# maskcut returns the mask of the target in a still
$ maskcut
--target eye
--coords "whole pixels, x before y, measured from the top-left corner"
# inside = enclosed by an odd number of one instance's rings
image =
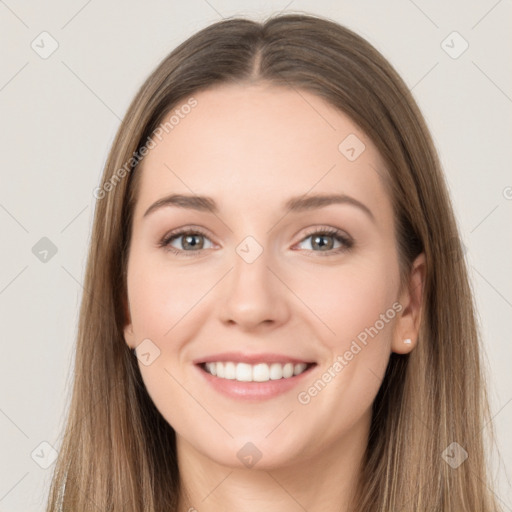
[[[213,244],[208,237],[207,233],[199,228],[185,228],[166,234],[164,238],[157,244],[161,247],[177,255],[192,256],[196,256],[200,255],[203,249],[209,249],[213,248]],[[307,240],[312,239],[309,243],[311,248],[303,247],[298,247],[322,256],[326,256],[338,254],[347,251],[353,247],[354,243],[352,239],[343,232],[335,228],[329,227],[316,227],[308,233],[298,245],[304,244]]]
[[[213,247],[212,241],[208,238],[206,233],[197,228],[191,229],[189,228],[169,233],[159,242],[159,246],[176,254],[182,254],[188,256],[194,256],[199,254],[202,249],[208,249]],[[178,245],[180,247],[176,247],[174,244]]]
[[[311,252],[322,253],[319,255],[326,256],[341,253],[350,249],[353,247],[354,243],[352,239],[341,231],[335,228],[326,227],[324,228],[316,228],[308,233],[308,234],[299,244],[299,246],[310,239],[309,246],[312,248],[304,247],[300,247]]]

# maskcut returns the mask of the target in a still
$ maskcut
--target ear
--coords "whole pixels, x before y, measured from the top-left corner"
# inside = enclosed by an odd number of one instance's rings
[[[124,337],[125,341],[130,349],[135,349],[136,344],[135,343],[135,338],[131,321],[131,317],[129,309],[129,305],[127,303],[127,299],[123,300],[124,314],[125,321],[124,332]]]
[[[408,281],[400,295],[399,302],[403,307],[402,311],[396,322],[392,346],[392,352],[400,354],[406,354],[412,351],[417,344],[422,315],[423,294],[426,274],[426,262],[424,253],[422,253],[414,260],[411,270]],[[407,343],[403,340],[411,340]]]

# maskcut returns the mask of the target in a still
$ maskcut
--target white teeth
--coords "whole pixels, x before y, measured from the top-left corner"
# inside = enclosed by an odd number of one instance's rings
[[[270,379],[273,380],[278,380],[282,378],[283,376],[283,368],[281,364],[277,363],[272,363],[270,366]]]
[[[264,382],[269,380],[270,376],[269,366],[267,364],[261,363],[263,364],[258,364],[252,367],[252,380],[258,382]]]
[[[239,381],[248,382],[252,381],[252,369],[251,365],[243,363],[240,363],[236,365],[236,380]]]
[[[231,362],[226,362],[224,366],[224,370],[225,374],[224,377],[225,379],[234,380],[236,379],[236,367],[235,363]]]
[[[283,378],[289,378],[293,376],[294,372],[294,367],[293,363],[286,363],[283,368]]]
[[[213,363],[206,363],[206,368],[209,373],[215,376],[217,373],[217,365]]]
[[[221,378],[243,382],[265,382],[271,380],[278,380],[284,378],[290,378],[304,372],[307,367],[307,363],[300,363],[294,364],[290,362],[285,364],[273,363],[269,365],[265,363],[260,363],[253,365],[245,363],[223,362],[209,362],[204,364],[204,369],[212,375]]]
[[[308,366],[304,363],[299,363],[294,365],[294,375],[298,375],[304,371],[306,368]]]

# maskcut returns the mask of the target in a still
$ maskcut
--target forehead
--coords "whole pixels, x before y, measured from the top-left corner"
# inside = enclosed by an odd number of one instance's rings
[[[136,216],[140,217],[151,203],[169,193],[202,194],[215,197],[222,206],[261,209],[263,197],[267,209],[282,204],[287,198],[308,193],[342,193],[354,196],[358,199],[390,210],[390,202],[384,187],[385,168],[380,155],[370,139],[352,121],[349,117],[319,97],[306,91],[261,83],[256,85],[222,85],[193,94],[193,100],[186,98],[164,117],[158,137],[153,137],[154,145],[142,161]]]

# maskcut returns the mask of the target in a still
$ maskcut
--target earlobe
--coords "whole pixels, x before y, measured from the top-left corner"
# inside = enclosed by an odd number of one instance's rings
[[[124,337],[125,341],[131,350],[135,348],[134,339],[133,327],[131,321],[131,317],[128,306],[126,300],[123,300],[124,308],[124,312],[125,324],[123,334],[124,332]]]
[[[396,341],[393,341],[392,352],[400,354],[406,354],[411,352],[415,347],[417,343],[417,338],[412,339],[410,338],[403,338],[405,339],[400,339]]]
[[[124,337],[125,341],[130,349],[134,349],[135,348],[132,323],[129,324],[124,327]]]
[[[403,354],[410,353],[417,345],[423,310],[423,295],[426,273],[426,261],[424,253],[421,253],[413,263],[407,285],[401,294],[399,302],[404,306],[395,326],[394,337],[392,343],[392,352]]]

